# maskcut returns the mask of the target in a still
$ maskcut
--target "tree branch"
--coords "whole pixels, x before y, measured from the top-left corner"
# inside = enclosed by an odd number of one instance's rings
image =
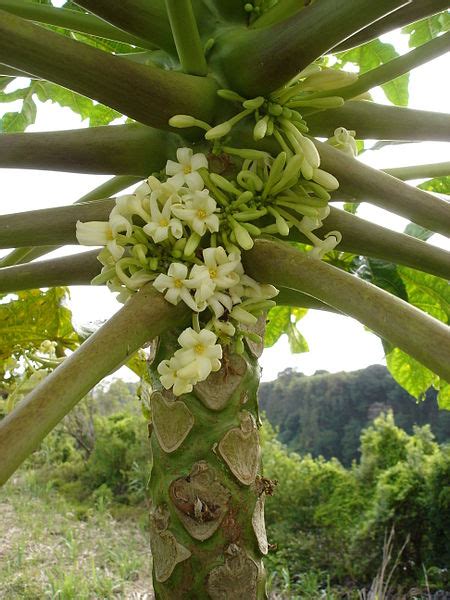
[[[166,302],[151,286],[146,286],[131,298],[120,311],[90,337],[52,373],[48,376],[0,422],[0,485],[5,482],[29,454],[35,450],[45,437],[91,388],[125,361],[128,356],[148,341],[166,330],[184,322],[189,312],[183,303],[175,307]]]
[[[255,29],[247,31],[237,30],[233,33],[229,32],[217,41],[217,49],[212,53],[221,61],[226,76],[232,88],[246,96],[266,95],[285,83],[301,70],[335,45],[363,27],[406,4],[410,0],[360,0],[356,3],[349,0],[322,0],[311,5],[281,22],[263,29]]]
[[[117,176],[107,181],[89,192],[75,202],[75,205],[79,203],[85,203],[111,196],[131,185],[138,182],[141,178],[130,176]],[[29,246],[16,249],[4,257],[0,259],[0,267],[11,266],[31,261],[48,253],[58,248],[60,246],[45,246],[35,247]]]
[[[336,46],[332,49],[333,53],[347,50],[370,41],[378,37],[395,29],[400,28],[414,22],[425,18],[449,8],[448,0],[413,0],[409,4],[403,7],[391,14],[386,16],[351,36]]]
[[[359,76],[358,80],[351,85],[311,95],[310,98],[316,98],[330,96],[339,96],[345,99],[349,99],[353,98],[387,82],[391,81],[404,74],[447,52],[450,47],[450,32],[432,39],[424,44],[415,49]]]
[[[98,250],[93,250],[88,252],[20,265],[7,267],[0,269],[0,292],[14,292],[27,289],[34,289],[42,287],[53,287],[71,285],[86,285],[100,272],[101,266],[97,260]]]
[[[173,71],[166,71],[150,65],[142,65],[107,53],[82,43],[78,42],[8,13],[0,10],[0,62],[59,84],[107,105],[145,124],[169,130],[168,121],[173,114],[189,114],[208,122],[212,120],[216,98],[214,81],[209,78],[201,78]]]
[[[441,163],[435,163],[418,165],[401,167],[382,169],[385,173],[402,180],[410,180],[426,178],[436,178],[446,176],[450,176],[450,162],[443,162]]]
[[[153,50],[158,47],[146,40],[129,34],[117,28],[94,16],[77,11],[63,8],[59,8],[22,0],[0,0],[0,9],[32,21],[55,26],[95,36],[123,42],[128,44]]]
[[[334,133],[335,127],[340,126],[355,130],[359,139],[395,140],[402,141],[450,141],[450,114],[440,113],[410,109],[405,107],[389,106],[367,101],[348,101],[341,107],[308,115],[307,120],[311,135],[322,137],[331,137]]]
[[[1,134],[0,139],[0,166],[10,168],[24,168],[83,173],[147,176],[163,167],[167,159],[175,156],[176,148],[180,146],[181,138],[177,135],[137,124],[106,126],[84,129],[50,132],[36,132]]]
[[[327,171],[333,173],[340,183],[340,190],[360,200],[369,202],[408,219],[426,228],[446,236],[450,235],[450,203],[417,188],[412,187],[387,174],[372,168],[346,155],[342,152],[326,144],[314,140],[321,157],[321,166]]]
[[[450,381],[450,330],[447,326],[402,300],[367,282],[296,250],[287,245],[267,240],[257,240],[252,250],[245,253],[244,258],[245,271],[251,276],[261,281],[268,281],[276,286],[282,286],[301,291],[314,297],[342,312],[360,321],[382,338],[387,340],[407,353],[447,381]]]
[[[14,213],[0,216],[0,248],[10,248],[28,246],[77,244],[76,231],[75,225],[77,220],[86,221],[107,221],[111,211],[115,204],[115,198],[83,203],[79,203],[68,206],[18,213]]]
[[[395,232],[360,218],[337,208],[331,206],[331,211],[324,224],[316,233],[321,236],[333,230],[341,231],[343,238],[337,249],[344,251],[403,265],[446,279],[450,279],[450,252],[444,250],[408,235]],[[301,236],[296,230],[291,229],[292,239],[297,239],[305,243],[309,243],[307,239]]]
[[[206,76],[208,69],[199,33],[195,16],[193,10],[191,0],[166,0],[166,6],[171,28],[182,70],[186,73],[194,75]]]
[[[121,29],[160,47],[165,50],[174,53],[175,47],[163,0],[154,0],[150,2],[146,0],[82,0],[75,3],[108,22]]]

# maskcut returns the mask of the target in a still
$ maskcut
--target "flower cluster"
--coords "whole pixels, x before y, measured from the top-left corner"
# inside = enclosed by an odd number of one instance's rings
[[[210,170],[207,157],[188,148],[178,148],[175,161],[168,160],[163,176],[152,175],[131,194],[118,198],[107,222],[76,223],[79,244],[104,246],[98,257],[104,268],[92,283],[106,283],[122,302],[148,281],[172,304],[185,303],[192,312],[192,327],[183,331],[178,340],[180,347],[170,359],[162,361],[158,368],[162,385],[177,395],[189,393],[195,385],[219,369],[223,343],[234,343],[235,351],[242,351],[244,337],[256,336],[247,329],[256,323],[258,315],[276,304],[272,299],[278,292],[273,286],[257,282],[245,273],[241,259],[241,251],[252,249],[255,238],[264,233],[287,236],[292,228],[296,228],[313,247],[309,256],[320,259],[341,241],[340,233],[332,230],[322,239],[312,232],[321,227],[330,210],[328,202],[339,184],[335,177],[320,168],[320,156],[313,141],[304,135],[307,131],[306,123],[296,109],[300,106],[321,107],[337,101],[329,98],[315,98],[311,90],[318,92],[347,84],[352,75],[315,68],[302,73],[286,87],[273,93],[269,99],[257,98],[247,100],[228,90],[221,90],[222,97],[242,103],[244,110],[220,125],[212,127],[189,116],[177,115],[169,121],[175,127],[201,126],[206,130],[206,140],[213,140],[213,152],[229,155],[234,168],[233,176],[224,177]],[[275,157],[264,151],[223,146],[218,140],[228,134],[235,123],[250,115],[255,116],[254,137],[257,141],[268,135],[274,136],[281,150]],[[354,138],[342,128],[335,132],[336,144],[349,148]]]

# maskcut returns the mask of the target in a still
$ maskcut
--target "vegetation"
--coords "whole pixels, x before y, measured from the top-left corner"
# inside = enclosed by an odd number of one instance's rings
[[[380,172],[355,159],[367,139],[392,143],[449,139],[449,116],[408,109],[408,72],[447,52],[449,40],[448,2],[441,0],[315,0],[303,3],[290,0],[79,0],[56,7],[48,0],[0,0],[0,101],[21,101],[21,108],[1,117],[0,166],[110,174],[114,177],[72,206],[0,216],[0,245],[11,250],[0,262],[0,368],[6,416],[0,421],[0,484],[4,482],[100,380],[126,363],[141,376],[140,395],[152,452],[143,468],[137,460],[142,452],[136,415],[97,415],[97,444],[79,428],[82,415],[69,426],[88,466],[83,480],[78,448],[58,444],[69,484],[81,499],[88,486],[126,497],[129,473],[138,465],[138,494],[150,471],[150,533],[156,598],[262,599],[265,595],[264,559],[269,550],[264,523],[264,503],[275,483],[263,475],[259,437],[258,359],[263,349],[287,332],[293,352],[306,349],[296,325],[309,307],[341,312],[359,320],[383,339],[388,365],[396,380],[418,399],[434,386],[441,408],[450,407],[449,253],[425,241],[434,233],[450,234],[450,204],[433,192],[448,193],[449,162]],[[377,499],[379,477],[386,475],[379,509],[402,502],[410,489],[421,490],[422,479],[433,480],[432,458],[439,449],[426,435],[417,433],[417,470],[407,442],[393,444],[398,465],[362,458],[360,479]],[[92,283],[114,290],[123,308],[94,332],[74,331],[63,285]],[[91,125],[71,132],[24,133],[36,116],[36,97],[70,107]],[[368,201],[412,221],[402,235],[356,217],[360,201]],[[402,56],[376,36],[404,25],[411,51]],[[103,249],[42,261],[36,260],[55,248],[75,243]],[[411,532],[410,571],[422,562],[428,537]],[[376,105],[369,92],[380,85],[393,106]],[[357,479],[332,466],[332,477],[353,488]],[[364,515],[376,535],[377,508]],[[425,186],[411,188],[402,179],[426,178]],[[405,512],[405,522],[418,516],[420,503]],[[115,195],[139,182],[132,194]]]
[[[271,382],[262,383],[259,390],[260,405],[272,425],[278,429],[280,440],[292,450],[302,454],[309,453],[315,457],[322,456],[327,459],[336,458],[346,466],[350,466],[353,460],[360,457],[360,433],[380,413],[392,411],[397,425],[411,435],[414,425],[429,425],[437,441],[442,443],[450,441],[450,414],[438,409],[435,390],[430,389],[423,402],[418,403],[401,387],[394,381],[386,368],[380,365],[374,365],[362,370],[332,374],[320,371],[313,376],[307,376],[289,369],[279,374],[278,378]]]
[[[396,599],[414,588],[416,598],[438,589],[448,589],[450,547],[446,533],[450,524],[450,447],[436,443],[428,425],[415,427],[411,435],[396,426],[390,413],[379,417],[361,433],[361,458],[347,469],[337,460],[290,452],[277,440],[274,430],[266,420],[263,430],[264,477],[279,481],[266,503],[268,538],[272,545],[267,561],[271,590],[286,598],[318,598],[327,593],[327,598],[358,598],[374,584],[382,566],[386,538],[393,531],[387,573],[398,563],[387,586]],[[145,420],[138,409],[131,413],[121,400],[114,402],[117,392],[125,393],[129,386],[118,380],[97,393],[97,410],[88,414],[86,401],[52,433],[0,496],[3,516],[1,536],[4,541],[4,568],[0,577],[0,589],[5,597],[13,599],[49,596],[69,600],[81,597],[127,597],[150,589],[150,555],[145,545],[148,526],[146,515],[149,489],[148,446],[144,428]],[[46,530],[53,533],[47,539]]]

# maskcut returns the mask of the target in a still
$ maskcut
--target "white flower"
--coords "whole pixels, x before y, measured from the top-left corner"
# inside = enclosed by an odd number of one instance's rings
[[[110,216],[120,215],[130,220],[133,215],[139,215],[146,223],[149,219],[148,213],[144,209],[142,203],[144,199],[134,194],[130,194],[128,195],[120,196],[116,198],[116,206],[111,210]]]
[[[208,162],[206,156],[201,153],[194,154],[191,148],[179,148],[176,153],[178,162],[168,160],[166,164],[166,174],[173,177],[168,180],[172,185],[180,187],[185,184],[192,190],[202,190],[205,185],[201,176],[197,171],[201,168],[208,168]]]
[[[197,301],[207,300],[213,293],[216,288],[221,289],[227,289],[236,285],[239,281],[239,275],[237,271],[241,268],[240,255],[232,253],[228,255],[222,246],[215,248],[208,248],[203,250],[204,265],[193,265],[191,272],[191,278],[201,281],[201,285],[197,286],[196,297]]]
[[[177,239],[181,238],[183,234],[183,228],[181,222],[177,219],[171,218],[171,200],[167,199],[161,211],[156,200],[152,193],[150,200],[151,221],[143,227],[144,232],[152,238],[155,243],[158,243],[168,238],[169,234],[169,229],[174,237]]]
[[[256,299],[261,300],[270,299],[278,295],[279,291],[273,286],[269,284],[261,284],[256,281],[250,277],[246,275],[242,275],[240,283],[244,286],[244,291],[243,295],[248,298]]]
[[[164,360],[159,364],[157,369],[160,375],[161,384],[167,389],[173,388],[173,392],[176,397],[192,391],[195,380],[186,379],[179,376],[178,371],[181,367],[178,356],[174,356],[169,360]]]
[[[199,381],[205,380],[212,371],[218,371],[221,366],[220,360],[222,357],[222,348],[220,344],[216,344],[217,337],[211,330],[203,329],[197,333],[193,328],[187,328],[181,334],[178,339],[181,349],[176,352],[175,356],[179,361],[182,366],[178,371],[178,376],[184,379]]]
[[[187,279],[188,271],[187,266],[181,263],[172,263],[169,267],[167,275],[161,274],[156,278],[153,284],[156,289],[162,293],[167,290],[164,297],[168,302],[177,305],[181,299],[195,312],[204,310],[205,305],[198,306],[191,294],[189,289],[196,287],[197,281]]]
[[[76,226],[76,236],[79,244],[89,246],[106,246],[115,261],[120,259],[124,252],[124,248],[118,244],[114,238],[114,234],[111,226],[109,222],[93,221],[84,223],[80,221],[77,221]]]
[[[129,219],[120,214],[113,209],[110,214],[109,218],[109,222],[112,232],[113,237],[115,237],[120,233],[124,233],[129,238],[132,234],[132,225]]]
[[[212,233],[219,231],[219,221],[218,217],[215,213],[217,206],[216,202],[209,194],[209,190],[206,189],[201,191],[195,191],[184,198],[184,204],[173,204],[172,211],[175,216],[189,224],[193,231],[203,237],[207,229]]]
[[[207,298],[206,303],[213,311],[217,320],[225,313],[225,307],[229,312],[233,306],[233,301],[229,295],[219,291],[217,291]]]

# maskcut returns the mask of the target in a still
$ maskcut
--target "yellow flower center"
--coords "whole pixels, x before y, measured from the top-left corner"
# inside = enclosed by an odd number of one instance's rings
[[[202,209],[199,209],[197,212],[197,217],[201,219],[204,219],[207,215],[206,211]]]
[[[178,288],[182,288],[183,286],[182,280],[178,279],[175,279],[174,284],[175,287]]]
[[[168,220],[164,218],[163,218],[159,221],[159,225],[163,227],[166,227],[168,224]]]
[[[203,354],[205,348],[203,344],[197,344],[194,348],[195,352],[198,354]]]
[[[192,172],[192,169],[190,165],[187,165],[183,167],[183,171],[186,175]]]
[[[217,270],[215,269],[209,269],[209,273],[211,278],[213,279],[217,277]]]

